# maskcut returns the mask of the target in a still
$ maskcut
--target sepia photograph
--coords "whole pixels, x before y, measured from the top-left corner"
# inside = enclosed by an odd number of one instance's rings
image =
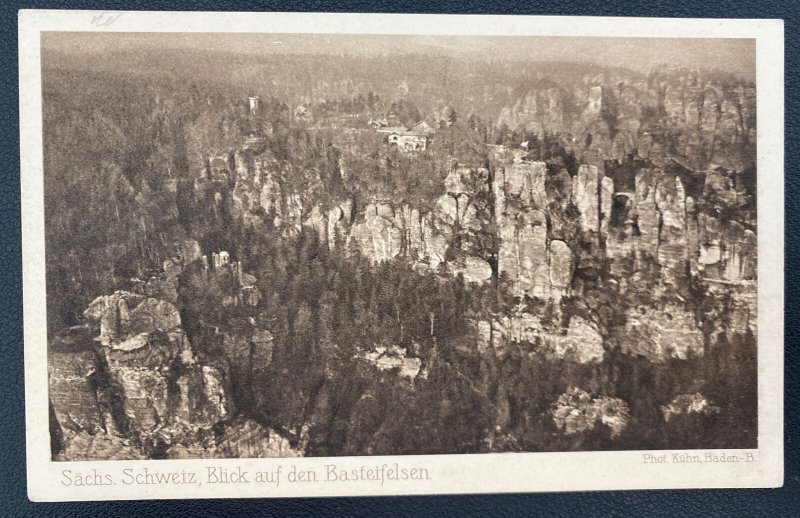
[[[42,38],[47,294],[52,455],[61,460],[85,459],[373,455],[629,449],[750,448],[757,446],[756,317],[757,256],[755,42],[675,40],[655,56],[659,40],[564,38],[475,38],[305,35],[45,34]]]
[[[41,314],[46,383],[48,453],[63,486],[151,484],[148,472],[175,460],[329,458],[310,481],[426,481],[441,473],[403,457],[504,453],[636,452],[638,464],[755,463],[760,443],[759,238],[759,177],[760,126],[755,38],[232,32],[41,31],[40,41],[41,140],[45,303]],[[57,467],[77,461],[157,461],[112,475]],[[240,466],[198,470],[205,483],[248,481]],[[336,462],[345,457],[367,458],[359,470]],[[103,13],[97,23],[113,27],[114,16]]]

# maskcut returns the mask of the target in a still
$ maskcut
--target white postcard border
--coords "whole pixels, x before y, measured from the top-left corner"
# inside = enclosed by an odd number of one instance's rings
[[[98,11],[36,11],[22,10],[19,14],[22,245],[28,496],[35,501],[142,499],[391,495],[674,488],[775,487],[783,484],[783,377],[784,161],[783,22],[779,20],[743,20],[562,17],[470,15],[415,15],[291,13],[104,12],[102,20],[114,22],[98,27]],[[697,450],[641,452],[635,451],[311,458],[51,462],[49,440],[46,333],[40,31],[177,32],[229,32],[382,34],[575,36],[701,38],[756,38],[757,63],[758,151],[758,342],[759,446],[757,450]],[[124,483],[126,470],[190,471],[205,479],[205,470],[214,467],[246,470],[250,479],[258,472],[281,473],[278,486],[273,483],[151,485]],[[328,464],[345,469],[376,468],[384,465],[384,481],[325,482]],[[683,453],[718,456],[725,453],[752,458],[752,462],[645,463],[645,454],[667,455],[670,461]],[[110,474],[115,485],[66,486],[64,471]],[[392,467],[424,469],[427,480],[386,481],[385,475]],[[317,472],[317,483],[289,482],[291,470]]]

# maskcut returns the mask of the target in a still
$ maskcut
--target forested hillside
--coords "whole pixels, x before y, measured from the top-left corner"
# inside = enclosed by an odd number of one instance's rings
[[[658,67],[649,74],[572,63],[483,62],[431,56],[241,55],[227,52],[120,54],[102,61],[46,52],[43,73],[48,323],[53,451],[58,459],[102,458],[400,454],[682,448],[731,448],[756,446],[756,319],[755,87],[727,73]],[[409,152],[391,144],[369,124],[389,115],[409,127],[423,121],[431,128],[425,150]]]

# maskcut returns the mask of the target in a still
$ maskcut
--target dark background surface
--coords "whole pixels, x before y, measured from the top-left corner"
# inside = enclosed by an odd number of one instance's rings
[[[369,2],[358,0],[233,1],[223,2],[176,0],[91,1],[47,1],[9,2],[0,7],[0,40],[2,44],[2,105],[0,112],[3,128],[0,150],[4,165],[0,187],[0,222],[3,232],[0,242],[0,412],[0,517],[7,516],[171,516],[194,517],[240,516],[429,516],[519,515],[530,516],[686,516],[800,516],[800,466],[798,462],[798,343],[800,306],[792,294],[800,289],[796,257],[800,251],[800,235],[793,219],[797,216],[800,177],[793,172],[798,161],[798,111],[800,100],[798,58],[799,46],[800,1],[700,0],[661,0],[657,2],[577,0],[490,0],[486,1],[408,0],[401,4],[385,0]],[[401,497],[313,499],[262,499],[35,504],[26,499],[26,477],[25,460],[24,392],[19,165],[17,10],[26,8],[51,9],[369,12],[568,15],[743,18],[783,18],[785,22],[786,175],[785,192],[786,225],[785,308],[785,485],[782,489],[740,490],[700,490]],[[582,472],[579,476],[602,476]]]

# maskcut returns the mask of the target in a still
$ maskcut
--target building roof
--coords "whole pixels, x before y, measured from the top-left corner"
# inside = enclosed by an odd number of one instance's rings
[[[403,134],[407,132],[407,129],[403,126],[390,126],[392,127],[386,126],[388,127],[380,127],[375,131],[382,133],[392,133]]]
[[[409,129],[409,133],[415,133],[428,134],[433,133],[434,129],[427,121],[423,120]]]

